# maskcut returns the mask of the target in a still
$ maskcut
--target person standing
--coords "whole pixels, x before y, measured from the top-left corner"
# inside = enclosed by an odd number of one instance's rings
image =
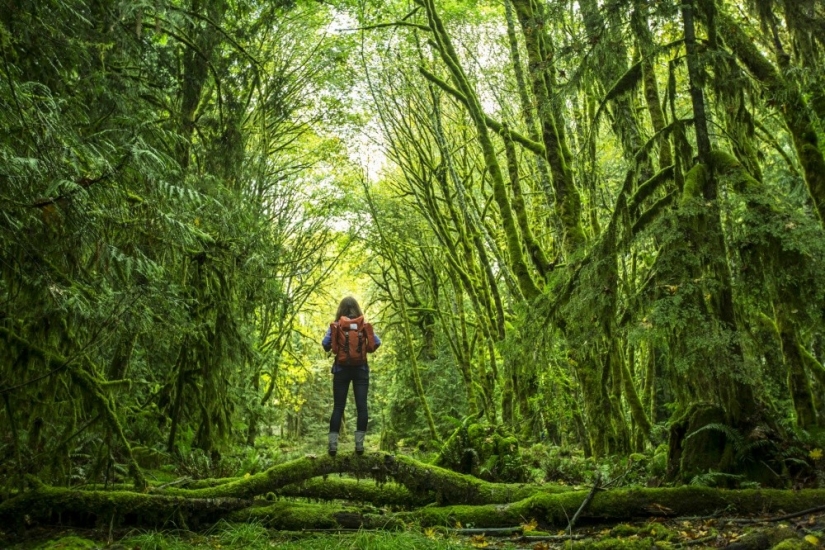
[[[369,367],[366,355],[375,351],[381,344],[381,340],[374,332],[371,325],[365,322],[363,313],[356,300],[349,296],[341,300],[336,313],[335,320],[326,331],[321,343],[325,351],[332,352],[335,358],[331,370],[333,377],[333,409],[331,417],[328,438],[328,452],[331,457],[337,454],[339,432],[349,390],[350,383],[352,383],[357,412],[357,418],[355,436],[355,452],[360,455],[364,453],[364,443],[368,420],[367,398],[369,387]]]

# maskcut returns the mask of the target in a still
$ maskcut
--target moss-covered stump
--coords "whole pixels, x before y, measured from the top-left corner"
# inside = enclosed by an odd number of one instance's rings
[[[42,486],[0,503],[0,525],[21,526],[32,523],[61,523],[87,526],[106,525],[126,525],[163,526],[169,524],[194,528],[200,525],[209,525],[231,512],[248,507],[252,504],[251,500],[227,497],[211,498],[190,498],[160,495],[154,495],[125,491],[85,491]]]
[[[724,425],[726,421],[725,412],[718,406],[700,404],[692,406],[677,420],[671,424],[669,439],[668,474],[669,479],[681,479],[687,483],[695,476],[711,470],[719,472],[727,471],[729,465],[723,463],[727,439],[725,434],[719,430],[707,429],[708,425]]]
[[[514,436],[506,432],[503,427],[483,424],[461,425],[455,430],[444,444],[435,464],[459,473],[472,475],[488,481],[503,482],[520,482],[526,479],[526,470],[521,461],[518,441]]]
[[[404,486],[414,495],[423,497],[433,493],[440,504],[481,504],[515,502],[537,492],[567,491],[569,488],[520,484],[504,484],[487,482],[474,477],[462,475],[444,468],[423,463],[406,456],[396,456],[385,453],[369,453],[361,455],[339,453],[337,457],[321,456],[305,457],[275,466],[258,474],[209,487],[194,489],[170,488],[163,490],[161,494],[198,498],[214,498],[221,497],[250,498],[272,492],[276,492],[283,487],[317,477],[345,473],[382,482],[391,479]]]
[[[702,515],[721,510],[739,514],[776,513],[781,512],[793,513],[825,503],[825,489],[796,491],[768,490],[730,490],[701,487],[681,487],[676,488],[610,490],[597,493],[588,507],[579,517],[578,522],[612,522],[652,516],[671,517]],[[407,513],[401,513],[397,516],[406,521],[417,521],[426,526],[442,525],[451,526],[458,522],[486,527],[501,527],[518,525],[526,520],[534,519],[548,527],[566,527],[570,518],[574,515],[587,495],[588,490],[554,494],[537,494],[515,503],[500,505],[428,507]]]
[[[764,439],[772,432],[767,426],[759,425],[732,427],[728,425],[725,411],[718,406],[700,402],[688,408],[683,415],[671,424],[669,439],[669,450],[667,471],[669,479],[690,483],[694,477],[711,472],[738,475],[766,486],[782,486],[783,480],[776,475],[766,464],[773,460],[768,451],[772,446],[759,445],[757,439]],[[737,448],[756,442],[748,460],[741,460],[736,456]]]

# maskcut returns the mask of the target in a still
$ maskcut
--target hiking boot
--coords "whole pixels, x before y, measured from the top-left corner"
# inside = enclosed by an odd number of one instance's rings
[[[328,435],[328,454],[333,457],[337,455],[338,441],[339,433],[335,432],[330,432]]]
[[[364,453],[364,443],[366,432],[364,431],[355,431],[355,450],[356,454],[361,455]]]

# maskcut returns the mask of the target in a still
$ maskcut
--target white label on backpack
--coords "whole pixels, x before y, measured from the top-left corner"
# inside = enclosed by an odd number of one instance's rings
[[[350,324],[350,330],[357,330],[357,324],[353,323],[354,324]]]

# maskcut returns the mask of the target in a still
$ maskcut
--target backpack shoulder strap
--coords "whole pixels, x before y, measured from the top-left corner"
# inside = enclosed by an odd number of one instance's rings
[[[363,325],[363,329],[366,335],[366,348],[367,352],[371,353],[376,350],[374,332],[373,328],[371,323],[365,322]]]
[[[338,344],[339,336],[340,326],[339,322],[334,322],[330,324],[331,338],[331,350],[333,354],[337,354],[339,348]]]

